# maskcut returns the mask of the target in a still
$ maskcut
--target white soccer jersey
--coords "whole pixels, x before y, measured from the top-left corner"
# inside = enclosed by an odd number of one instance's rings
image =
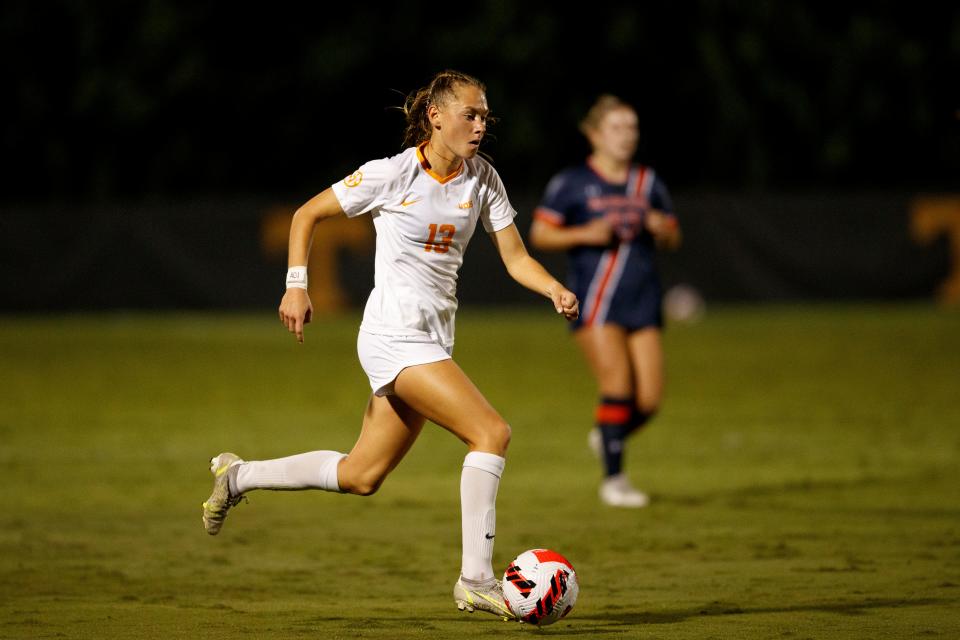
[[[412,147],[393,157],[370,161],[332,188],[344,211],[350,218],[371,211],[376,232],[375,284],[366,304],[361,329],[380,335],[428,337],[446,347],[453,345],[457,278],[465,250],[479,218],[487,232],[498,231],[511,225],[516,212],[510,204],[500,177],[488,162],[479,157],[463,161],[459,172],[445,178],[432,171],[422,155],[421,147]]]

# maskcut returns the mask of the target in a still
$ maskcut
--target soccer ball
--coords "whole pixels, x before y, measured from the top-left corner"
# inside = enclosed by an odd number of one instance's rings
[[[502,582],[504,595],[509,607],[521,621],[542,626],[552,624],[567,615],[573,607],[578,596],[579,588],[576,572],[568,560],[555,551],[544,549],[532,549],[521,553],[507,568]]]
[[[705,312],[705,301],[697,289],[689,285],[679,284],[670,288],[663,297],[663,310],[669,320],[687,324],[694,324],[701,320]]]

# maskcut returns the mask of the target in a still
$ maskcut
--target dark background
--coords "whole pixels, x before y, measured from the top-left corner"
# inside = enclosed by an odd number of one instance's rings
[[[133,306],[239,307],[273,304],[284,261],[258,252],[256,234],[265,206],[294,206],[370,159],[401,151],[403,97],[444,67],[463,70],[484,80],[497,122],[486,145],[520,213],[522,231],[548,177],[588,153],[575,125],[599,92],[613,92],[637,107],[641,121],[640,161],[654,165],[674,194],[689,242],[681,253],[664,258],[667,281],[689,281],[716,299],[879,298],[929,296],[950,267],[946,240],[918,248],[909,237],[909,210],[916,195],[957,192],[960,173],[960,10],[939,4],[878,2],[835,5],[795,2],[590,3],[568,13],[545,4],[489,1],[451,7],[423,2],[302,6],[280,3],[252,8],[185,2],[12,2],[0,7],[0,58],[3,70],[2,185],[0,192],[0,292],[5,310]],[[350,290],[363,300],[370,269],[350,268]],[[489,269],[487,243],[477,238],[477,271]],[[473,287],[480,301],[510,301],[494,290]],[[195,284],[194,270],[206,270],[211,286]],[[240,273],[246,286],[224,290]]]

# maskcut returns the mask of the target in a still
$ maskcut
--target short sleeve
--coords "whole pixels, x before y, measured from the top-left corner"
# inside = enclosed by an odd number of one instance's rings
[[[366,163],[357,170],[339,182],[335,183],[332,188],[343,210],[348,217],[354,217],[366,213],[387,203],[395,188],[394,184],[399,176],[399,171],[390,159],[378,159]]]
[[[484,229],[489,233],[500,231],[513,223],[516,212],[510,203],[504,185],[494,168],[488,165],[483,180],[484,192],[483,205],[480,214]]]
[[[567,173],[563,172],[553,177],[548,184],[543,198],[534,212],[534,218],[553,226],[563,226],[566,222],[566,214],[570,205],[569,198],[569,181]]]

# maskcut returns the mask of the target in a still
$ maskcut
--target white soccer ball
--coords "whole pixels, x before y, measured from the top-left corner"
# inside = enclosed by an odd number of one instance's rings
[[[705,312],[705,301],[697,289],[689,285],[679,284],[670,288],[664,296],[663,301],[664,312],[668,319],[680,323],[693,324],[701,320]]]
[[[521,553],[507,568],[502,581],[504,595],[508,605],[521,621],[542,626],[552,624],[567,615],[573,607],[578,597],[579,587],[576,572],[568,560],[555,551],[544,549],[532,549]]]

